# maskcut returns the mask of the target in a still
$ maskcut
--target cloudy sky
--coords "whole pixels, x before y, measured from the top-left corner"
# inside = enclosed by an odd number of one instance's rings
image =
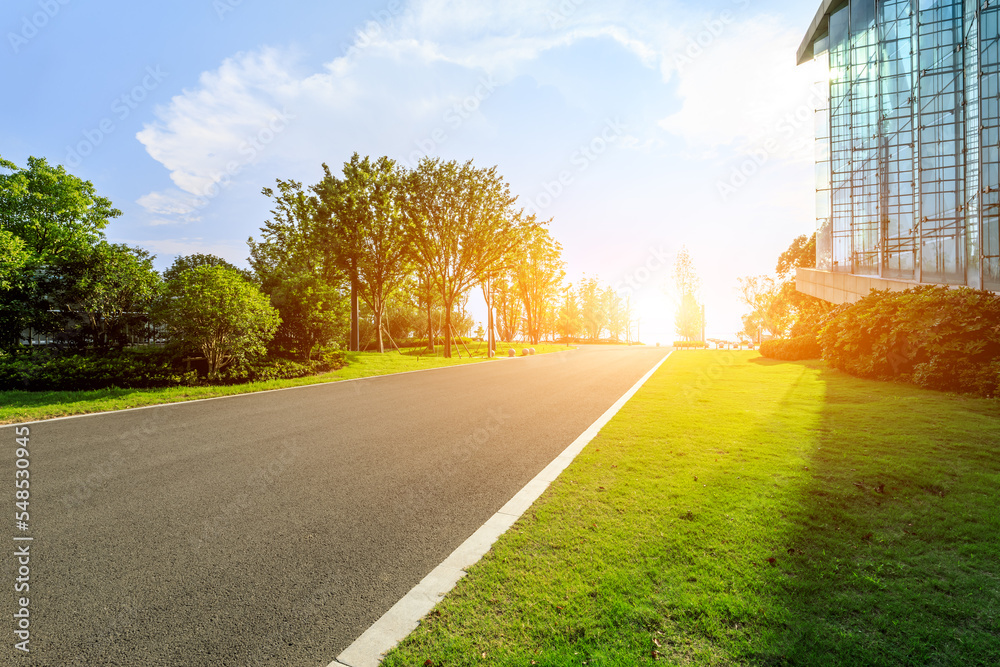
[[[740,327],[736,277],[773,271],[777,256],[794,237],[813,230],[812,105],[815,69],[794,66],[795,51],[818,4],[781,0],[505,0],[412,0],[270,3],[253,0],[180,0],[172,2],[8,0],[2,13],[0,155],[22,166],[29,155],[45,157],[93,183],[125,213],[106,230],[110,240],[143,246],[156,254],[158,268],[166,268],[177,254],[209,251],[246,266],[247,238],[257,234],[270,209],[260,190],[278,178],[317,182],[324,161],[336,170],[354,151],[413,164],[426,154],[498,167],[524,207],[552,220],[551,229],[564,246],[568,280],[586,274],[633,292],[645,342],[673,341],[669,263],[685,245],[703,278],[710,336],[732,337]]]

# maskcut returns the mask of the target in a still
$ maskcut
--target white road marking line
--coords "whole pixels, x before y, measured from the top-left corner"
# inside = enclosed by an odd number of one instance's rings
[[[418,627],[419,622],[457,583],[465,574],[467,569],[480,560],[503,533],[507,531],[627,402],[671,355],[672,351],[667,354],[545,468],[446,559],[425,577],[334,660],[326,667],[376,667],[381,663],[382,656]]]

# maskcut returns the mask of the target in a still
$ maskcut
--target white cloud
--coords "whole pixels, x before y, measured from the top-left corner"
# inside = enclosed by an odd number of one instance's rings
[[[682,103],[678,113],[630,130],[622,145],[646,154],[663,153],[665,130],[683,138],[697,151],[724,149],[748,150],[775,132],[783,112],[806,102],[801,96],[805,69],[793,67],[798,34],[773,19],[743,17],[740,0],[733,0],[733,19],[713,34],[717,19],[671,2],[646,3],[618,0],[597,3],[580,0],[461,2],[457,0],[414,0],[399,13],[361,27],[352,46],[317,72],[299,73],[297,60],[290,52],[272,48],[234,55],[157,111],[157,120],[136,135],[149,154],[168,169],[176,189],[149,193],[139,200],[156,224],[198,221],[198,212],[255,164],[272,165],[267,173],[288,176],[336,155],[345,157],[355,150],[407,155],[435,126],[453,130],[443,119],[449,108],[469,98],[483,76],[494,77],[500,87],[525,75],[559,91],[564,103],[579,108],[599,94],[587,69],[560,74],[559,61],[544,72],[532,69],[544,54],[595,39],[611,40],[635,58],[636,67],[652,73],[664,86],[655,94],[668,96],[668,80]],[[708,29],[711,41],[690,63],[677,60],[689,43],[702,42]],[[481,137],[493,129],[470,124]],[[573,87],[588,88],[586,95],[572,95]],[[799,134],[811,136],[811,118]],[[791,154],[785,141],[782,156]]]
[[[291,58],[275,49],[266,49],[255,53],[239,54],[227,60],[217,70],[202,74],[198,88],[174,97],[168,106],[157,110],[158,122],[146,126],[136,135],[151,156],[171,171],[171,178],[181,191],[197,196],[211,196],[211,186],[235,170],[234,166],[252,163],[258,156],[260,144],[288,124],[286,104],[298,84],[290,74]],[[174,194],[148,200],[156,205],[164,199],[178,199]]]
[[[740,152],[752,152],[772,144],[767,150],[772,156],[802,160],[812,160],[813,114],[812,85],[816,78],[816,70],[811,66],[795,66],[794,53],[801,35],[775,18],[767,16],[716,24],[716,35],[707,26],[689,38],[685,47],[673,56],[673,69],[683,103],[681,109],[660,121],[661,128],[684,138],[690,146],[708,153],[723,147],[730,147]]]

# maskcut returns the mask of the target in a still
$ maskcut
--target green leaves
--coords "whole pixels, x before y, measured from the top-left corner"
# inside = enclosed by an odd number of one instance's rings
[[[0,229],[14,234],[23,240],[27,249],[42,261],[48,262],[93,245],[103,237],[102,232],[111,219],[121,216],[121,211],[113,207],[109,200],[96,195],[92,184],[66,172],[62,166],[51,167],[44,158],[30,157],[27,169],[18,169],[11,163],[4,160],[1,166],[14,172],[10,174],[0,174]]]
[[[243,362],[263,355],[280,322],[278,313],[256,286],[249,283],[236,271],[222,266],[202,265],[183,271],[166,284],[159,310],[163,321],[175,338],[200,350],[208,361],[210,378],[214,378],[224,366],[234,361]]]
[[[1000,296],[964,287],[956,289],[940,286],[921,286],[901,292],[876,291],[852,305],[840,307],[821,331],[819,337],[825,359],[837,368],[857,376],[878,379],[911,381],[929,388],[994,395],[1000,390]]]
[[[18,275],[28,262],[31,256],[22,239],[7,231],[0,229],[0,290],[6,290],[12,287],[16,280]]]

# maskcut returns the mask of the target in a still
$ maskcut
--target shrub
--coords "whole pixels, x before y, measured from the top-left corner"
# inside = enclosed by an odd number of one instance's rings
[[[769,358],[789,361],[821,358],[821,349],[815,335],[806,335],[788,339],[774,339],[761,342],[760,351],[763,356]]]
[[[280,358],[271,358],[224,368],[213,382],[220,384],[236,384],[283,379],[293,379],[340,369],[346,365],[346,352],[336,349],[323,349],[313,361],[298,361]]]
[[[707,344],[702,341],[674,341],[672,346],[676,348],[706,348]]]
[[[28,355],[15,355],[0,359],[0,390],[18,389],[35,391],[48,390],[79,390],[98,389],[113,386],[124,388],[149,388],[175,386],[183,383],[182,372],[175,369],[173,363],[174,351],[164,349],[135,349],[131,348],[107,354],[60,354],[46,350],[37,350]]]
[[[100,389],[109,387],[130,388],[155,388],[198,384],[203,381],[195,370],[185,372],[184,365],[178,365],[180,356],[174,348],[146,349],[129,348],[116,353],[102,354],[59,354],[54,351],[38,350],[29,355],[0,357],[0,390],[20,390],[39,391]],[[222,384],[235,384],[256,381],[297,378],[338,369],[346,365],[346,353],[333,347],[320,350],[313,361],[302,363],[280,358],[273,358],[223,369],[215,383]]]
[[[1000,295],[964,287],[954,289],[938,286],[921,286],[901,292],[873,291],[858,302],[837,308],[819,333],[819,341],[825,358],[836,368],[856,376],[884,380],[902,380],[933,389],[974,393],[986,396],[997,395],[1000,383]]]

